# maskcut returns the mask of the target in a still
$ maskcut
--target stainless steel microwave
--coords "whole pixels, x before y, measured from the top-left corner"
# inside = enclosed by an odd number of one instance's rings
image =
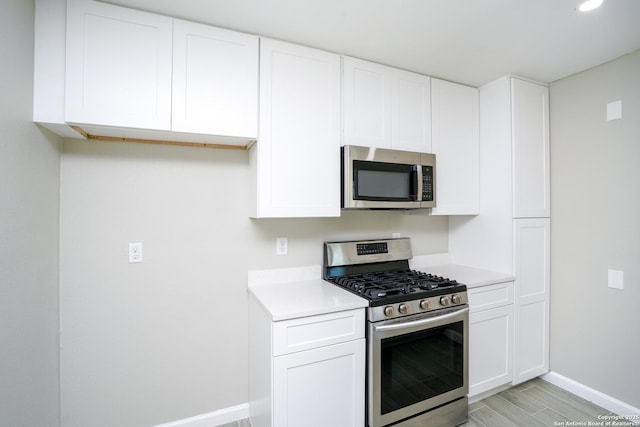
[[[342,169],[342,209],[402,209],[431,208],[436,206],[435,179],[435,154],[347,145],[342,147],[341,151]]]

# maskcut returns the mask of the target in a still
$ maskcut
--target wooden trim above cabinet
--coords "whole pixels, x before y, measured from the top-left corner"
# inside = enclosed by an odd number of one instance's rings
[[[253,139],[248,140],[242,145],[202,142],[181,141],[177,140],[165,139],[136,138],[132,137],[113,136],[91,133],[79,126],[75,125],[70,125],[71,128],[88,140],[93,140],[115,142],[144,143],[150,144],[169,145],[196,147],[241,150],[249,150],[257,141]]]

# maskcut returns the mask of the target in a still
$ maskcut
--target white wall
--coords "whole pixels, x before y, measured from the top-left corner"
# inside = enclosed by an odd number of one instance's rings
[[[336,239],[389,236],[393,231],[412,238],[415,255],[447,251],[447,218],[387,212],[351,212],[335,219],[248,219],[249,154],[242,151],[152,145],[64,140],[61,168],[61,371],[62,417],[64,427],[150,426],[248,402],[247,353],[247,270],[322,264],[322,241]],[[128,264],[128,242],[143,242],[144,263]],[[289,256],[275,256],[275,241],[277,236],[289,237]]]
[[[0,425],[26,427],[59,426],[58,358],[58,205],[59,183],[59,139],[41,130],[32,123],[33,27],[34,1],[16,0],[3,0],[0,15],[0,56],[2,63],[0,70],[0,409]]]
[[[634,406],[640,408],[640,371],[637,366],[640,359],[640,194],[638,187],[640,180],[640,50],[619,59],[554,83],[550,90],[552,208],[551,315],[551,369],[561,374]],[[607,288],[607,269],[624,270],[625,290]],[[606,121],[606,103],[622,100],[622,120]]]

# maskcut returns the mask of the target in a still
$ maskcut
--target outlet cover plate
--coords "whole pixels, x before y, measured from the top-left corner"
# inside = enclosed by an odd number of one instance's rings
[[[137,242],[133,243],[129,243],[129,263],[141,263],[143,262],[143,258],[142,243],[140,242]]]
[[[624,288],[624,272],[622,271],[608,269],[608,287],[616,289],[623,290]]]

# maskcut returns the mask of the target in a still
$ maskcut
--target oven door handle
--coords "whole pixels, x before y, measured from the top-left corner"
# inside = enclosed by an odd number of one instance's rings
[[[430,317],[426,319],[417,320],[404,323],[398,323],[386,325],[377,325],[374,327],[376,332],[392,331],[395,330],[428,325],[432,323],[444,321],[451,318],[455,317],[468,312],[470,308],[466,307],[465,308],[458,310],[442,315],[438,316]]]

